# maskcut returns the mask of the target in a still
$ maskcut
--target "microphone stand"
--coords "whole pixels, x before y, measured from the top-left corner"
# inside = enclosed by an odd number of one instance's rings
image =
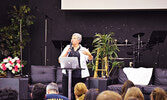
[[[47,60],[48,62],[47,55],[47,45],[48,31],[48,19],[52,20],[52,18],[51,18],[47,15],[45,15],[45,49],[44,54],[45,52],[44,56],[45,54],[44,59],[45,67],[47,64]],[[42,14],[43,14],[43,13],[42,12]]]
[[[44,36],[45,40],[44,43],[45,41],[44,46],[44,64],[46,67],[48,59],[47,58],[47,51],[48,47],[47,49],[47,44],[48,40],[47,42],[48,34],[48,19],[53,20],[52,18],[51,18],[43,12],[40,12],[40,9],[37,7],[35,7],[36,11],[40,13],[41,15],[45,16],[45,18],[44,22],[45,20],[44,25]],[[41,58],[42,58],[42,57],[41,56]]]
[[[46,14],[45,17],[45,57],[44,55],[45,63],[45,67],[47,64],[47,34],[48,36],[47,30],[48,18],[47,20],[48,16]]]

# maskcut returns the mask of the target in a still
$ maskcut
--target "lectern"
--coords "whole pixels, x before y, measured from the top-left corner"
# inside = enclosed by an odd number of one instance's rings
[[[74,68],[76,69],[72,68],[61,68],[67,70],[68,74],[68,99],[71,100],[71,90],[72,76],[72,71],[75,70],[85,70],[82,68]]]
[[[72,76],[72,71],[75,70],[83,70],[83,69],[79,67],[78,60],[78,58],[76,57],[61,57],[60,60],[61,69],[63,69],[67,70],[68,74],[68,99],[71,100],[71,90]]]

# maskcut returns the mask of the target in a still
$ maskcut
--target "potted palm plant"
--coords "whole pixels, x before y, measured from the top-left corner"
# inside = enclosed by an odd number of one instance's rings
[[[121,66],[122,63],[118,61],[116,61],[116,58],[118,58],[118,54],[117,54],[119,50],[116,43],[115,39],[113,38],[114,34],[112,31],[111,33],[107,34],[101,34],[99,33],[95,35],[95,39],[93,40],[93,44],[94,48],[92,52],[92,54],[96,55],[95,58],[95,62],[92,62],[94,71],[94,78],[97,78],[98,76],[98,71],[101,71],[101,75],[102,77],[104,76],[109,77],[110,74],[112,70],[115,66]],[[98,68],[101,67],[101,69]],[[109,65],[111,64],[112,66]]]

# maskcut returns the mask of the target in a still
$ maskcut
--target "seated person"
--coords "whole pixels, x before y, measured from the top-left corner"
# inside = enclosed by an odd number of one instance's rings
[[[85,95],[88,90],[85,84],[81,82],[80,82],[76,84],[74,88],[74,92],[76,100],[84,100]]]
[[[100,92],[96,89],[92,89],[94,88],[90,89],[89,89],[87,93],[85,95],[84,100],[96,100],[97,97],[99,93]]]
[[[46,92],[46,89],[45,85],[44,85],[41,83],[37,83],[33,86],[31,96],[32,100],[44,100]]]
[[[113,91],[107,90],[106,90],[102,92],[98,95],[96,100],[122,100],[122,99],[121,95]]]
[[[0,90],[0,100],[18,100],[18,92],[15,90],[9,88],[5,88],[5,89]]]
[[[166,92],[162,89],[157,87],[156,89],[155,87],[150,96],[151,100],[167,100],[167,96]]]
[[[121,95],[123,99],[125,95],[128,89],[128,88],[135,87],[135,86],[132,81],[128,80],[126,81],[125,81],[122,87],[121,94]]]
[[[125,95],[124,100],[129,100],[129,98],[132,98],[132,97],[137,99],[134,100],[144,100],[144,96],[140,89],[137,87],[132,87],[128,89]],[[130,99],[130,100],[131,100],[132,99]]]
[[[58,85],[57,84],[52,82],[53,83],[49,83],[46,88],[46,96],[45,100],[58,100],[59,99],[64,100],[68,100],[68,98],[64,96],[60,95],[59,94]]]
[[[134,97],[129,97],[128,100],[140,100],[138,98]]]

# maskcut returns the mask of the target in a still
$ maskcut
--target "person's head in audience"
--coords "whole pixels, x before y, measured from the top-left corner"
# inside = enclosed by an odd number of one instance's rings
[[[88,90],[85,84],[81,82],[80,82],[76,84],[74,88],[75,99],[76,98],[78,100],[84,100],[85,95]]]
[[[84,100],[96,100],[98,93],[99,95],[99,90],[97,89],[89,89],[85,95]]]
[[[156,89],[155,87],[150,96],[151,100],[167,100],[167,96],[166,92],[162,89],[157,87]]]
[[[134,97],[129,97],[128,100],[140,100],[138,98]]]
[[[125,95],[124,100],[129,100],[129,98],[133,98],[132,97],[137,99],[138,100],[144,100],[144,96],[140,89],[137,87],[132,87],[128,89]]]
[[[121,95],[116,92],[108,90],[106,90],[102,92],[98,95],[96,100],[122,100],[122,99]]]
[[[46,94],[59,94],[58,84],[57,86],[57,84],[52,82],[53,83],[49,83],[46,88]]]
[[[135,86],[132,81],[128,80],[126,81],[125,81],[122,88],[121,93],[122,98],[124,98],[125,95],[128,89],[128,88],[135,87]]]
[[[6,88],[1,90],[0,91],[0,100],[18,100],[18,92],[15,90],[10,88]]]
[[[68,98],[64,96],[60,95],[59,96],[59,92],[58,85],[56,83],[52,82],[48,84],[46,88],[46,95],[45,100],[68,100]]]
[[[32,91],[31,95],[32,99],[33,100],[44,100],[46,92],[46,88],[45,85],[44,85],[41,83],[37,83],[33,86]]]

